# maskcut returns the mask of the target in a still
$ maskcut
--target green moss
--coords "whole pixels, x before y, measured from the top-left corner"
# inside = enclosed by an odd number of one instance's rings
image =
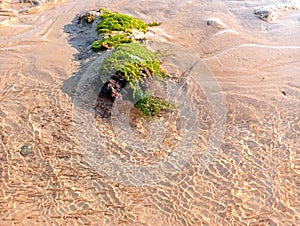
[[[113,74],[118,71],[122,73],[129,84],[134,91],[139,85],[143,78],[151,76],[163,77],[163,78],[167,77],[166,72],[160,68],[160,61],[155,53],[152,52],[145,47],[138,43],[121,44],[115,49],[111,56],[105,59],[101,67],[101,73],[106,74]]]
[[[102,11],[102,15],[100,16],[101,20],[98,24],[97,27],[97,32],[100,33],[109,33],[112,31],[119,31],[130,32],[131,30],[132,29],[136,29],[141,31],[145,33],[146,31],[147,25],[140,19],[135,18],[132,16],[127,15],[118,13],[111,12],[107,10],[103,9],[99,9]]]
[[[133,39],[124,34],[115,34],[117,35],[107,37],[102,40],[97,40],[92,43],[92,49],[95,51],[99,51],[112,48],[112,47],[117,46],[124,43],[129,43],[133,42]]]

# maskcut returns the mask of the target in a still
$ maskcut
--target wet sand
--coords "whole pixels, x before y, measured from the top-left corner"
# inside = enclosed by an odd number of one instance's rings
[[[69,0],[33,7],[24,12],[30,4],[16,1],[0,1],[0,8],[4,9],[0,15],[0,179],[0,225],[204,225],[298,225],[300,221],[299,187],[300,113],[300,37],[299,10],[284,11],[277,16],[275,20],[267,22],[258,18],[253,11],[258,7],[272,5],[274,1],[151,1]],[[76,32],[82,30],[82,37],[87,37],[88,28],[80,28],[76,22],[76,16],[86,10],[90,10],[103,7],[142,18],[145,22],[159,21],[163,22],[157,35],[177,52],[175,66],[184,71],[191,68],[191,74],[203,76],[202,62],[207,65],[220,89],[208,90],[203,79],[203,86],[198,88],[192,80],[188,80],[188,93],[195,109],[196,124],[186,120],[196,138],[193,148],[186,147],[183,157],[192,150],[192,155],[183,167],[165,175],[161,172],[163,180],[147,183],[147,172],[136,172],[124,171],[120,178],[114,170],[114,160],[107,168],[101,167],[110,156],[118,157],[125,163],[131,162],[145,166],[159,162],[171,156],[175,149],[182,144],[184,130],[173,123],[168,128],[163,120],[156,122],[138,121],[132,130],[139,142],[145,145],[162,136],[164,140],[159,140],[159,146],[149,152],[142,152],[138,147],[128,148],[128,140],[133,139],[132,134],[116,131],[110,120],[96,115],[82,100],[93,92],[85,84],[91,84],[98,72],[96,57],[86,49],[93,38],[77,40]],[[157,126],[167,127],[169,131],[151,135]],[[224,24],[211,23],[207,25],[208,18],[219,18]],[[215,100],[209,98],[221,96],[219,109],[214,109]],[[214,114],[224,115],[227,122],[215,120]],[[152,48],[157,48],[158,42],[148,44]],[[218,136],[218,128],[223,133]],[[142,178],[133,178],[136,174]],[[214,154],[211,158],[206,153]]]

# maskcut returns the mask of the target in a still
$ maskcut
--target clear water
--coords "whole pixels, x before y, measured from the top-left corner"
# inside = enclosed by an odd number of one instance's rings
[[[0,28],[0,225],[218,225],[298,225],[300,221],[298,196],[299,192],[300,108],[300,37],[299,10],[284,12],[275,21],[267,22],[258,19],[253,13],[253,8],[276,3],[280,1],[148,1],[70,0],[39,4],[38,8],[18,1],[1,1]],[[121,102],[114,105],[112,120],[96,115],[94,97],[97,92],[96,79],[101,58],[96,58],[87,51],[89,28],[79,28],[75,17],[83,11],[103,7],[140,17],[148,22],[163,21],[161,34],[165,42],[148,42],[148,48],[163,49],[175,54],[162,58],[163,65],[173,76],[188,75],[186,83],[168,83],[167,97],[176,101],[179,107],[177,111],[159,119],[150,121],[139,118],[130,104]],[[222,29],[207,25],[206,20],[212,17],[220,18],[227,27]],[[77,33],[81,29],[82,40]]]

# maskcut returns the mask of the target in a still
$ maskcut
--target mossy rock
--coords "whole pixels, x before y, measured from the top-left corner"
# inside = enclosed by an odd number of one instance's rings
[[[152,52],[131,37],[133,30],[137,30],[146,33],[147,27],[161,25],[157,22],[146,24],[141,20],[128,15],[111,12],[104,9],[99,10],[103,13],[100,17],[101,21],[97,24],[97,30],[98,34],[109,35],[103,39],[94,41],[91,48],[95,51],[99,51],[115,47],[115,48],[111,55],[104,60],[100,68],[100,74],[103,80],[109,76],[111,76],[109,80],[104,83],[99,96],[114,101],[116,98],[121,96],[121,90],[127,85],[129,85],[131,98],[128,98],[134,102],[134,106],[140,110],[144,115],[151,116],[158,116],[163,111],[174,108],[174,105],[164,99],[149,94],[149,92],[145,90],[148,81],[154,77],[161,78],[166,78],[167,74],[160,66],[160,61],[156,53]],[[118,32],[117,34],[113,34],[113,32]]]
[[[139,43],[131,43],[129,44],[122,44],[115,48],[111,55],[103,61],[100,70],[100,75],[104,76],[111,75],[111,77],[109,81],[105,83],[100,93],[100,96],[112,100],[121,95],[121,90],[128,84],[131,91],[128,93],[132,96],[128,98],[133,102],[135,107],[139,109],[144,115],[151,116],[159,116],[162,111],[169,109],[173,109],[174,105],[163,98],[156,97],[148,92],[145,88],[150,80],[155,77],[162,79],[167,77],[167,73],[160,67],[160,61],[157,55],[149,50],[144,46]]]
[[[131,88],[135,90],[144,77],[150,77],[154,76],[164,78],[168,77],[166,73],[160,66],[160,61],[155,53],[154,53],[149,50],[144,46],[139,43],[130,43],[128,44],[123,44],[116,47],[114,51],[110,57],[106,58],[101,66],[100,70],[102,74],[113,74],[116,72],[120,72],[124,74],[124,76]]]

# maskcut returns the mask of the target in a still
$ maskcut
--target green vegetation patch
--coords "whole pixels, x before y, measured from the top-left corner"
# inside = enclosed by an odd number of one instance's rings
[[[157,54],[152,52],[131,37],[133,29],[146,33],[147,27],[158,26],[162,23],[155,22],[146,24],[141,20],[137,19],[132,16],[111,12],[104,9],[99,9],[102,13],[100,17],[101,21],[97,25],[97,30],[98,34],[111,34],[102,40],[97,40],[93,42],[92,47],[93,51],[99,51],[116,47],[110,56],[105,59],[102,64],[100,70],[100,74],[105,77],[110,75],[111,77],[104,85],[100,93],[101,96],[113,100],[118,96],[120,96],[121,89],[125,87],[128,84],[131,90],[132,95],[130,99],[135,103],[134,106],[140,110],[144,115],[151,116],[159,116],[163,110],[174,109],[174,104],[170,103],[166,99],[150,95],[145,89],[149,81],[152,77],[165,78],[167,77],[167,73],[160,67],[160,61],[158,58]],[[113,31],[121,32],[116,34],[112,34]]]
[[[129,37],[125,34],[115,34],[117,35],[107,37],[102,40],[97,40],[92,43],[92,49],[95,51],[99,51],[109,49],[113,47],[113,46],[117,46],[123,43],[130,43],[134,41],[131,37]]]
[[[142,32],[146,33],[147,27],[158,26],[162,23],[157,22],[153,22],[148,24],[146,24],[140,19],[135,18],[131,16],[123,14],[111,12],[102,8],[99,10],[101,13],[100,17],[101,21],[97,25],[96,31],[100,34],[109,34],[109,37],[107,37],[102,40],[97,40],[93,42],[92,47],[93,51],[99,51],[109,49],[120,44],[125,43],[130,43],[136,40],[132,36],[132,30],[138,30]],[[84,20],[88,20],[89,17],[87,13]]]
[[[167,76],[166,72],[160,67],[160,61],[155,53],[152,52],[145,47],[138,43],[121,44],[116,48],[110,57],[106,58],[101,66],[101,70],[103,74],[113,74],[116,72],[121,72],[130,86],[134,90],[139,87],[139,83],[143,81],[141,80],[146,77],[156,76],[157,77],[166,78]]]
[[[152,52],[139,43],[131,43],[129,44],[122,44],[115,48],[112,54],[107,58],[103,62],[100,69],[100,74],[105,75],[112,75],[111,79],[113,79],[115,84],[120,84],[115,88],[125,86],[121,84],[125,81],[130,87],[132,91],[132,99],[135,103],[134,106],[140,110],[144,114],[148,116],[159,116],[162,111],[174,108],[174,104],[170,103],[163,98],[156,97],[150,94],[146,91],[143,88],[147,82],[149,80],[153,77],[166,78],[167,76],[166,72],[160,67],[160,61],[155,53]]]
[[[120,31],[129,32],[130,34],[131,29],[136,29],[145,33],[146,32],[147,24],[146,24],[140,19],[135,18],[132,16],[127,15],[118,13],[111,12],[107,10],[103,9],[99,9],[102,11],[102,15],[100,16],[101,20],[98,24],[97,27],[97,31],[99,34],[102,33],[109,33],[112,31]]]
[[[135,107],[141,111],[144,115],[151,116],[160,116],[163,110],[164,111],[175,109],[175,104],[169,102],[163,98],[156,97],[152,95],[150,95],[145,92],[140,92],[138,93],[142,93],[142,97],[140,97],[138,101],[134,104]]]
[[[161,22],[153,22],[146,24],[148,27],[160,26],[161,24]]]

